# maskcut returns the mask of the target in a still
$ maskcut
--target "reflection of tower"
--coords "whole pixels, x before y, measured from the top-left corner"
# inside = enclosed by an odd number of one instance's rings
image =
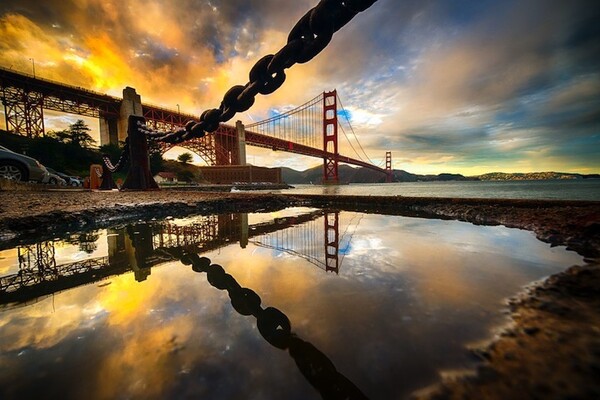
[[[134,272],[135,278],[139,282],[145,280],[151,273],[150,265],[153,254],[152,227],[147,224],[140,224],[138,225],[128,225],[127,230],[128,235],[125,238],[125,250],[128,258],[129,264]]]
[[[338,254],[339,250],[339,212],[325,212],[324,218],[325,228],[325,257],[326,271],[333,271],[338,274],[339,270],[339,258]]]
[[[121,265],[127,262],[128,258],[126,251],[125,242],[125,233],[124,229],[120,228],[118,229],[107,229],[107,233],[108,255],[109,265],[114,266]]]
[[[248,214],[246,213],[240,213],[239,215],[238,213],[240,220],[240,247],[245,249],[248,244],[249,236]]]
[[[19,246],[18,251],[19,269],[22,276],[37,276],[36,281],[41,281],[48,280],[49,276],[55,278],[57,274],[54,243],[51,240],[33,245]]]
[[[232,241],[236,241],[239,237],[241,247],[245,248],[248,241],[248,217],[247,213],[234,213],[230,214],[222,214],[218,215],[218,237],[222,238],[226,238]]]

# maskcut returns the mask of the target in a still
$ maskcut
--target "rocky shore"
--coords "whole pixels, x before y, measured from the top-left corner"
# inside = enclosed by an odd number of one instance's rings
[[[15,244],[56,237],[67,231],[96,229],[119,223],[143,219],[225,212],[245,212],[275,210],[293,206],[317,207],[376,213],[462,220],[476,224],[501,225],[533,231],[539,239],[552,245],[564,245],[584,256],[587,264],[573,267],[529,288],[508,302],[513,323],[489,343],[472,350],[482,361],[481,366],[472,374],[446,379],[437,386],[416,394],[417,398],[452,399],[529,399],[568,398],[577,399],[600,398],[600,309],[600,202],[422,198],[361,196],[337,196],[246,193],[219,193],[184,191],[126,192],[111,191],[99,192],[68,190],[25,191],[1,190],[0,195],[0,249],[11,247]]]

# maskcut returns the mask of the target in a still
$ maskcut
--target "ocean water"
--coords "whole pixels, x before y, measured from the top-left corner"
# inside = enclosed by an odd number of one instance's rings
[[[548,180],[526,181],[459,181],[437,182],[414,182],[379,184],[320,185],[291,185],[295,188],[281,191],[270,191],[290,194],[318,194],[341,195],[368,195],[391,196],[422,197],[494,198],[539,199],[577,200],[600,201],[600,180],[589,179],[587,180]]]

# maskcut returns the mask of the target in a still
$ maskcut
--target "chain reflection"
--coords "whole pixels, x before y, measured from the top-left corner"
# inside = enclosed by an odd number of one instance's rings
[[[251,289],[242,287],[233,276],[227,273],[221,265],[211,263],[210,259],[193,253],[189,253],[182,249],[171,248],[161,250],[165,253],[181,261],[184,265],[191,266],[192,270],[198,273],[206,273],[208,282],[214,287],[228,292],[232,307],[241,315],[255,317],[258,330],[263,338],[274,347],[288,352],[305,378],[320,394],[324,400],[343,399],[353,400],[355,399],[368,399],[355,384],[337,370],[332,361],[323,353],[309,342],[304,340],[294,333],[289,318],[279,309],[272,307],[263,308],[260,296]]]

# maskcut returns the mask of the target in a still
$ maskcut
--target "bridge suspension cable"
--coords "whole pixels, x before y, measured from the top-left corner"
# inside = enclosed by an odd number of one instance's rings
[[[366,158],[366,160],[362,158],[360,154],[356,151],[344,129],[342,125],[343,124],[339,124],[340,127],[349,144],[356,154],[362,161],[369,162],[374,165],[378,165],[372,161],[366,153],[357,136],[353,128],[348,115],[349,112],[343,106],[340,96],[336,95],[341,109],[343,112],[341,113],[346,121],[360,149]]]
[[[265,120],[254,123],[246,126],[247,129],[261,134],[296,143],[315,148],[321,148],[323,131],[322,118],[323,113],[322,109],[323,97],[323,93],[293,109]]]

